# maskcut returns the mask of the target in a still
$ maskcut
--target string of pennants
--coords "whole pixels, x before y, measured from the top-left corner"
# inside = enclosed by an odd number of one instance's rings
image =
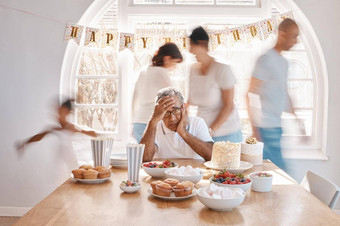
[[[72,23],[68,23],[65,32],[64,41],[74,40],[78,45],[84,40],[84,46],[92,47],[93,46],[103,48],[111,47],[115,49],[118,47],[119,52],[125,49],[129,49],[132,51],[139,51],[147,49],[152,49],[154,41],[156,41],[161,45],[168,42],[173,42],[182,50],[187,50],[189,46],[189,39],[186,32],[174,32],[167,34],[165,33],[161,35],[157,34],[122,33],[112,30],[105,30],[88,27],[86,27]],[[208,31],[210,40],[209,45],[209,50],[214,50],[217,46],[222,45],[227,47],[231,47],[238,43],[249,44],[253,39],[263,40],[268,38],[272,33],[276,31],[279,24],[283,19],[287,18],[294,19],[293,12],[288,12],[283,14],[254,23],[232,28],[228,28],[221,30]]]

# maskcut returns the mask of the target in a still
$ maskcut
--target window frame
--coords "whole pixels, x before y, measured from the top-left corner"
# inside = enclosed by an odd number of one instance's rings
[[[79,71],[80,63],[82,59],[81,56],[84,50],[85,51],[99,51],[101,50],[107,52],[113,52],[116,54],[118,59],[118,54],[117,50],[105,49],[96,48],[92,47],[86,47],[82,45],[79,45],[80,56],[78,60],[76,74],[75,72],[74,79],[74,86],[75,96],[77,95],[78,91],[78,82],[77,84],[78,79],[116,79],[117,81],[117,103],[109,104],[78,104],[76,101],[74,105],[76,107],[74,108],[107,108],[118,109],[118,121],[117,125],[118,127],[117,132],[101,131],[96,131],[96,132],[104,135],[105,134],[113,135],[114,136],[118,136],[119,134],[120,129],[119,120],[120,115],[119,114],[119,110],[121,107],[121,101],[119,95],[119,91],[120,87],[119,86],[121,78],[119,74],[118,67],[118,60],[117,58],[117,63],[116,74],[112,75],[79,75]],[[75,112],[73,120],[75,123],[79,125],[76,112]]]
[[[314,99],[314,109],[315,111],[313,120],[315,125],[315,145],[297,149],[292,148],[285,152],[286,157],[298,159],[318,159],[327,160],[327,154],[326,148],[327,134],[328,91],[328,83],[326,63],[321,46],[311,24],[303,13],[294,2],[293,0],[273,0],[271,3],[275,4],[280,11],[294,11],[294,15],[297,20],[301,22],[300,27],[303,37],[303,41],[309,57],[313,73],[315,98]],[[175,21],[180,21],[171,15],[175,15],[184,18],[188,21],[188,25],[196,26],[202,13],[210,17],[212,23],[221,19],[226,14],[232,22],[233,19],[239,23],[243,22],[236,17],[245,14],[256,22],[271,17],[270,13],[271,5],[265,0],[258,0],[259,5],[255,7],[249,6],[235,6],[225,5],[216,7],[204,5],[200,6],[186,5],[166,6],[133,6],[129,5],[130,1],[118,0],[118,32],[134,32],[133,22],[139,19],[149,17],[153,21],[156,17],[160,21],[168,21],[169,16]],[[64,101],[65,97],[74,96],[73,89],[74,87],[75,75],[81,52],[78,46],[75,42],[68,42],[62,66],[60,84],[60,102]],[[118,73],[120,77],[118,88],[118,102],[122,104],[118,111],[119,116],[118,125],[120,137],[125,138],[129,136],[128,123],[128,115],[122,113],[130,110],[127,101],[122,100],[122,96],[129,96],[129,92],[126,87],[123,90],[124,84],[129,84],[128,77],[129,71],[123,66],[121,62],[132,56],[123,51],[117,55],[118,63]],[[91,26],[97,21],[116,0],[103,0],[99,1],[95,1],[84,14],[77,24]],[[190,7],[190,13],[188,13],[188,7]]]
[[[176,3],[177,0],[170,0],[173,2],[171,3],[134,3],[134,0],[128,0],[130,6],[196,6],[200,7],[211,6],[218,6],[239,7],[259,7],[260,5],[260,1],[262,0],[255,0],[255,4],[254,5],[240,4],[226,4],[216,2],[219,0],[213,0],[212,3],[201,4],[189,3]]]
[[[60,88],[60,104],[64,101],[65,98],[70,97],[75,97],[76,85],[77,76],[79,64],[82,52],[84,47],[82,43],[78,44],[70,40],[67,45],[64,57],[61,71]],[[98,135],[111,135],[117,140],[122,140],[129,136],[128,130],[126,125],[128,125],[128,116],[124,113],[129,111],[128,103],[123,101],[123,97],[128,92],[122,88],[126,83],[126,79],[122,76],[122,72],[125,72],[121,68],[121,61],[125,59],[123,52],[118,52],[117,57],[117,71],[118,87],[117,104],[116,108],[118,108],[118,132],[99,132]],[[77,24],[84,26],[91,27],[96,27],[96,25],[102,17],[113,4],[117,3],[118,0],[102,0],[100,1],[95,1],[86,11],[81,18]],[[77,115],[73,114],[71,120],[76,123],[76,116]],[[99,106],[103,106],[107,107],[109,105],[92,105],[96,107]],[[113,78],[112,76],[109,78]]]
[[[194,5],[190,5],[192,11],[188,12],[188,5],[146,5],[132,5],[125,1],[120,0],[119,5],[120,15],[118,19],[119,29],[123,27],[130,29],[126,32],[134,33],[134,22],[142,20],[146,22],[158,21],[163,22],[167,21],[171,18],[170,22],[178,22],[183,21],[183,17],[188,22],[188,26],[192,25],[192,27],[197,25],[199,20],[199,15],[204,14],[205,18],[210,17],[212,23],[220,21],[226,14],[230,21],[241,22],[237,16],[246,15],[251,18],[256,22],[262,19],[270,18],[271,7],[274,3],[281,12],[294,11],[295,18],[303,23],[300,26],[302,35],[301,38],[307,53],[311,65],[313,86],[315,94],[313,100],[313,126],[312,143],[304,147],[300,145],[298,149],[294,146],[284,145],[284,155],[288,158],[296,158],[327,159],[326,152],[326,139],[327,105],[328,89],[327,82],[327,72],[322,51],[316,35],[308,20],[298,8],[293,1],[285,1],[283,4],[281,0],[274,0],[271,2],[263,0],[259,0],[259,7],[223,6],[215,6],[203,5],[199,6]],[[302,79],[291,79],[297,81]],[[306,149],[309,152],[305,153]]]

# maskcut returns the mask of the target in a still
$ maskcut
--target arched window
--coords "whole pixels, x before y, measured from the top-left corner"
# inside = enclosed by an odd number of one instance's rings
[[[107,5],[103,5],[91,21],[91,27],[96,27],[104,29],[118,29],[118,32],[129,32],[134,33],[136,39],[146,34],[157,35],[186,33],[198,25],[204,26],[208,31],[220,30],[226,27],[230,28],[259,21],[285,12],[292,11],[301,29],[299,43],[290,51],[283,54],[290,63],[288,85],[298,117],[302,120],[306,128],[306,132],[302,134],[298,132],[297,127],[291,115],[283,114],[284,139],[283,143],[286,154],[295,152],[296,157],[311,157],[320,158],[325,152],[325,128],[327,105],[327,73],[321,48],[311,26],[306,18],[293,1],[274,0],[270,1],[258,0],[202,0],[198,1],[188,0],[132,0],[128,1],[117,1],[107,1]],[[129,120],[128,114],[131,95],[134,83],[140,71],[148,65],[155,50],[163,43],[159,41],[153,43],[153,48],[141,51],[119,53],[115,50],[105,50],[95,47],[87,48],[79,46],[75,55],[78,59],[74,61],[71,82],[69,89],[76,98],[77,106],[75,122],[103,132],[120,134],[121,137],[128,136]],[[247,91],[252,70],[257,57],[274,44],[275,34],[264,40],[255,40],[246,45],[236,45],[231,48],[219,46],[210,53],[218,60],[232,65],[238,82],[235,91],[235,98],[242,121],[242,129],[244,136],[249,136],[251,132],[244,98]],[[180,64],[171,78],[186,95],[187,87],[188,69],[195,59],[187,50],[183,49],[184,63]],[[133,72],[126,64],[120,65],[118,59],[127,58],[134,59]],[[302,138],[308,142],[301,143]]]

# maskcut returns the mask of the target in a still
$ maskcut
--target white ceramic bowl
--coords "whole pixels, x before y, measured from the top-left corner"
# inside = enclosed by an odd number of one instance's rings
[[[206,189],[206,187],[202,188],[200,188],[196,193],[196,195],[198,199],[202,204],[211,209],[217,211],[230,211],[238,206],[243,202],[245,197],[245,193],[240,197],[228,199],[218,199],[210,198],[203,196],[200,194],[203,189]]]
[[[129,187],[120,185],[120,189],[125,192],[128,193],[134,193],[140,190],[141,187],[140,183],[139,185],[134,187],[130,186]]]
[[[271,177],[261,177],[254,175],[258,173],[258,172],[254,173],[252,173],[249,175],[253,182],[252,186],[251,187],[252,190],[258,192],[267,192],[271,191],[272,187],[272,183],[273,175],[271,174],[270,173]]]
[[[252,180],[252,179],[245,177],[245,179],[250,179],[250,182],[245,184],[224,184],[212,181],[213,177],[212,177],[209,179],[211,184],[212,183],[213,183],[218,186],[232,188],[241,188],[245,193],[251,186],[253,181]]]
[[[148,164],[148,162],[142,164],[142,167],[146,173],[154,178],[165,178],[166,176],[165,171],[169,169],[177,168],[178,167],[177,163],[175,167],[167,168],[153,168],[145,167],[144,164]],[[159,162],[155,161],[155,163],[161,163],[163,162]]]
[[[190,181],[196,184],[197,183],[203,178],[204,174],[203,170],[202,172],[201,170],[199,175],[189,176],[184,176],[169,174],[170,169],[169,171],[169,169],[165,171],[165,173],[167,178],[172,178],[176,179],[180,181]]]

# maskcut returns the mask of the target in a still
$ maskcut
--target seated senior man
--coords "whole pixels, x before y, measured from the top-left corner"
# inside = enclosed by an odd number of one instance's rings
[[[148,123],[145,131],[140,143],[145,145],[143,161],[152,161],[153,157],[162,158],[190,158],[210,160],[212,152],[213,142],[207,126],[202,118],[196,117],[187,117],[183,96],[181,92],[175,88],[169,87],[163,89],[158,92],[154,111]]]

